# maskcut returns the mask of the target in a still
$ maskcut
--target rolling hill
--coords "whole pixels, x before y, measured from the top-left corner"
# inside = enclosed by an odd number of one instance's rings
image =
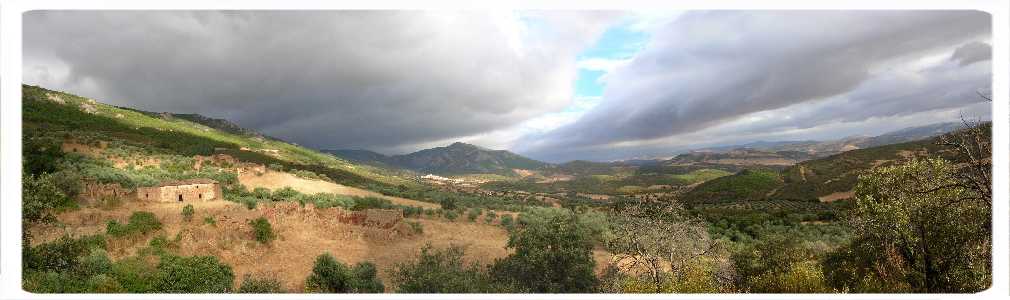
[[[323,152],[329,153],[347,160],[373,165],[398,167],[424,173],[431,173],[443,175],[486,174],[496,174],[510,176],[515,175],[514,169],[532,170],[546,167],[551,164],[538,161],[504,150],[493,150],[461,142],[457,142],[447,146],[427,149],[407,154],[388,156],[368,150],[323,150]]]
[[[52,141],[58,144],[70,141],[91,144],[101,141],[111,145],[106,154],[111,159],[122,160],[129,157],[166,155],[179,157],[208,156],[218,154],[227,154],[241,161],[276,166],[289,170],[302,170],[324,175],[338,183],[357,187],[380,186],[413,185],[409,180],[387,175],[375,168],[350,162],[310,149],[278,140],[264,137],[254,131],[242,128],[228,121],[191,114],[156,113],[118,107],[75,95],[46,89],[37,86],[23,85],[23,122],[26,139]]]
[[[706,205],[760,201],[827,202],[849,198],[860,173],[875,167],[890,165],[907,159],[931,156],[949,157],[937,143],[937,137],[915,141],[847,151],[826,157],[801,162],[777,172],[762,170],[746,169],[735,174],[711,180],[701,184],[684,194],[683,201],[689,205]]]

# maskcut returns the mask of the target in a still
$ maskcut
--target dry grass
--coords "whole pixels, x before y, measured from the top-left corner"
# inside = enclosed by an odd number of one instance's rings
[[[320,209],[303,208],[293,203],[262,204],[254,210],[248,210],[239,204],[225,201],[193,202],[196,212],[192,222],[184,221],[180,213],[183,205],[175,203],[146,203],[133,201],[109,211],[92,208],[86,208],[58,215],[61,226],[36,226],[28,229],[35,235],[34,244],[53,240],[65,233],[77,236],[104,232],[106,220],[114,219],[124,222],[133,211],[149,211],[157,215],[163,224],[163,229],[147,236],[116,239],[109,241],[110,255],[115,259],[133,255],[157,235],[164,234],[170,241],[179,236],[178,247],[171,249],[182,255],[215,255],[233,268],[238,282],[244,274],[271,274],[281,281],[286,289],[296,292],[303,290],[303,281],[310,273],[315,257],[327,251],[346,264],[368,261],[375,263],[379,271],[379,277],[388,284],[388,272],[395,264],[412,260],[424,245],[429,243],[438,249],[458,244],[466,247],[466,261],[488,264],[508,254],[505,248],[508,236],[506,231],[499,226],[461,221],[451,222],[439,219],[407,219],[423,224],[423,233],[419,235],[398,234],[391,230],[339,223],[335,215],[344,212],[338,208]],[[273,226],[277,239],[266,245],[255,242],[248,221],[261,216],[266,217]],[[203,224],[202,220],[209,215],[216,220],[216,225]]]
[[[356,196],[370,196],[388,199],[393,203],[402,205],[415,206],[431,209],[439,209],[441,206],[437,204],[397,197],[387,196],[371,191],[342,185],[326,181],[302,178],[289,173],[283,172],[269,171],[260,175],[246,173],[239,176],[240,183],[251,189],[258,187],[264,187],[272,190],[286,187],[290,187],[302,193],[308,194],[323,193],[329,193],[341,195]]]

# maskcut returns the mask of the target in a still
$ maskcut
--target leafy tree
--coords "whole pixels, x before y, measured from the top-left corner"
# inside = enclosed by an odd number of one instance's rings
[[[613,256],[612,260],[621,270],[645,270],[645,282],[651,282],[652,286],[651,292],[662,292],[666,283],[672,279],[681,275],[696,260],[701,260],[716,244],[710,239],[706,228],[700,220],[688,217],[679,206],[669,206],[649,211],[640,205],[625,208],[619,212],[613,223],[613,236],[606,244]]]
[[[171,255],[162,256],[157,268],[158,276],[155,287],[158,292],[167,293],[225,293],[231,291],[234,279],[234,275],[231,267],[218,261],[218,257],[210,256],[201,256],[183,257]]]
[[[337,261],[329,252],[322,255],[318,256],[314,264],[312,273],[306,280],[305,287],[308,292],[325,293],[379,293],[384,290],[384,286],[376,277],[375,266],[370,263],[359,263],[352,269]]]
[[[887,282],[904,282],[913,292],[948,293],[976,292],[986,289],[991,281],[991,237],[984,228],[990,227],[991,205],[985,199],[992,196],[977,195],[978,190],[966,188],[958,174],[958,167],[943,159],[910,160],[902,165],[876,168],[860,176],[856,190],[856,205],[853,221],[857,234],[850,249],[867,247],[880,250],[879,259],[871,265],[857,264],[860,273],[869,273],[866,269],[886,270],[886,272],[877,271],[874,276],[883,278]],[[846,280],[850,285],[854,280]]]
[[[593,272],[595,265],[592,255],[592,237],[590,229],[580,225],[578,217],[573,211],[567,214],[555,215],[548,219],[527,224],[511,231],[507,247],[513,249],[514,253],[507,257],[496,261],[492,268],[492,273],[495,279],[519,289],[537,293],[580,293],[591,292],[596,288],[597,280]]]
[[[75,207],[76,203],[65,195],[56,185],[54,176],[50,174],[32,175],[23,173],[22,188],[23,193],[22,200],[22,218],[24,222],[29,223],[41,222],[45,223],[55,221],[54,213],[61,209]]]
[[[60,145],[53,140],[28,136],[27,133],[24,137],[22,166],[24,171],[28,174],[35,175],[40,175],[44,173],[55,173],[58,169],[59,160],[65,155],[60,149]]]
[[[803,293],[826,292],[827,288],[819,270],[815,268],[816,259],[811,251],[801,245],[801,241],[795,235],[773,234],[763,238],[755,243],[746,245],[732,256],[738,278],[738,285],[743,289],[751,292],[766,293]]]

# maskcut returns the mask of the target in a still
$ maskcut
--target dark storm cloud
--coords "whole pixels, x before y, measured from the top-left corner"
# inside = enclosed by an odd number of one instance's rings
[[[531,13],[521,16],[534,25],[521,27],[516,16],[475,13],[438,13],[399,11],[289,12],[140,12],[36,11],[25,14],[24,26],[25,82],[82,94],[111,103],[155,111],[192,112],[225,118],[268,134],[310,146],[369,148],[395,147],[480,133],[511,125],[543,113],[561,109],[571,101],[571,83],[575,75],[575,55],[598,35],[612,18],[611,13]]]
[[[991,47],[989,44],[981,42],[970,42],[956,49],[950,59],[956,61],[962,66],[981,61],[986,61],[991,59]]]
[[[961,11],[785,11],[773,12],[717,11],[713,12],[690,12],[655,32],[649,45],[627,65],[609,74],[602,103],[575,122],[545,134],[526,136],[521,143],[521,152],[549,160],[567,160],[570,155],[606,152],[608,147],[675,136],[723,124],[750,114],[808,103],[821,103],[793,116],[770,128],[803,128],[831,122],[853,122],[875,117],[900,115],[920,111],[961,106],[978,100],[973,94],[975,89],[988,87],[989,66],[967,69],[965,62],[978,58],[979,47],[966,45],[958,56],[959,65],[947,65],[927,70],[900,69],[939,51],[951,51],[966,43],[989,38],[990,15],[981,12]]]

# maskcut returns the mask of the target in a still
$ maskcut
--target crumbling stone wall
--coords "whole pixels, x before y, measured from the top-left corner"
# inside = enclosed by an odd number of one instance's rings
[[[78,200],[87,205],[91,205],[96,203],[106,197],[111,197],[126,198],[131,191],[122,187],[117,183],[112,183],[104,184],[96,182],[86,182],[82,184],[80,193],[78,195]]]

